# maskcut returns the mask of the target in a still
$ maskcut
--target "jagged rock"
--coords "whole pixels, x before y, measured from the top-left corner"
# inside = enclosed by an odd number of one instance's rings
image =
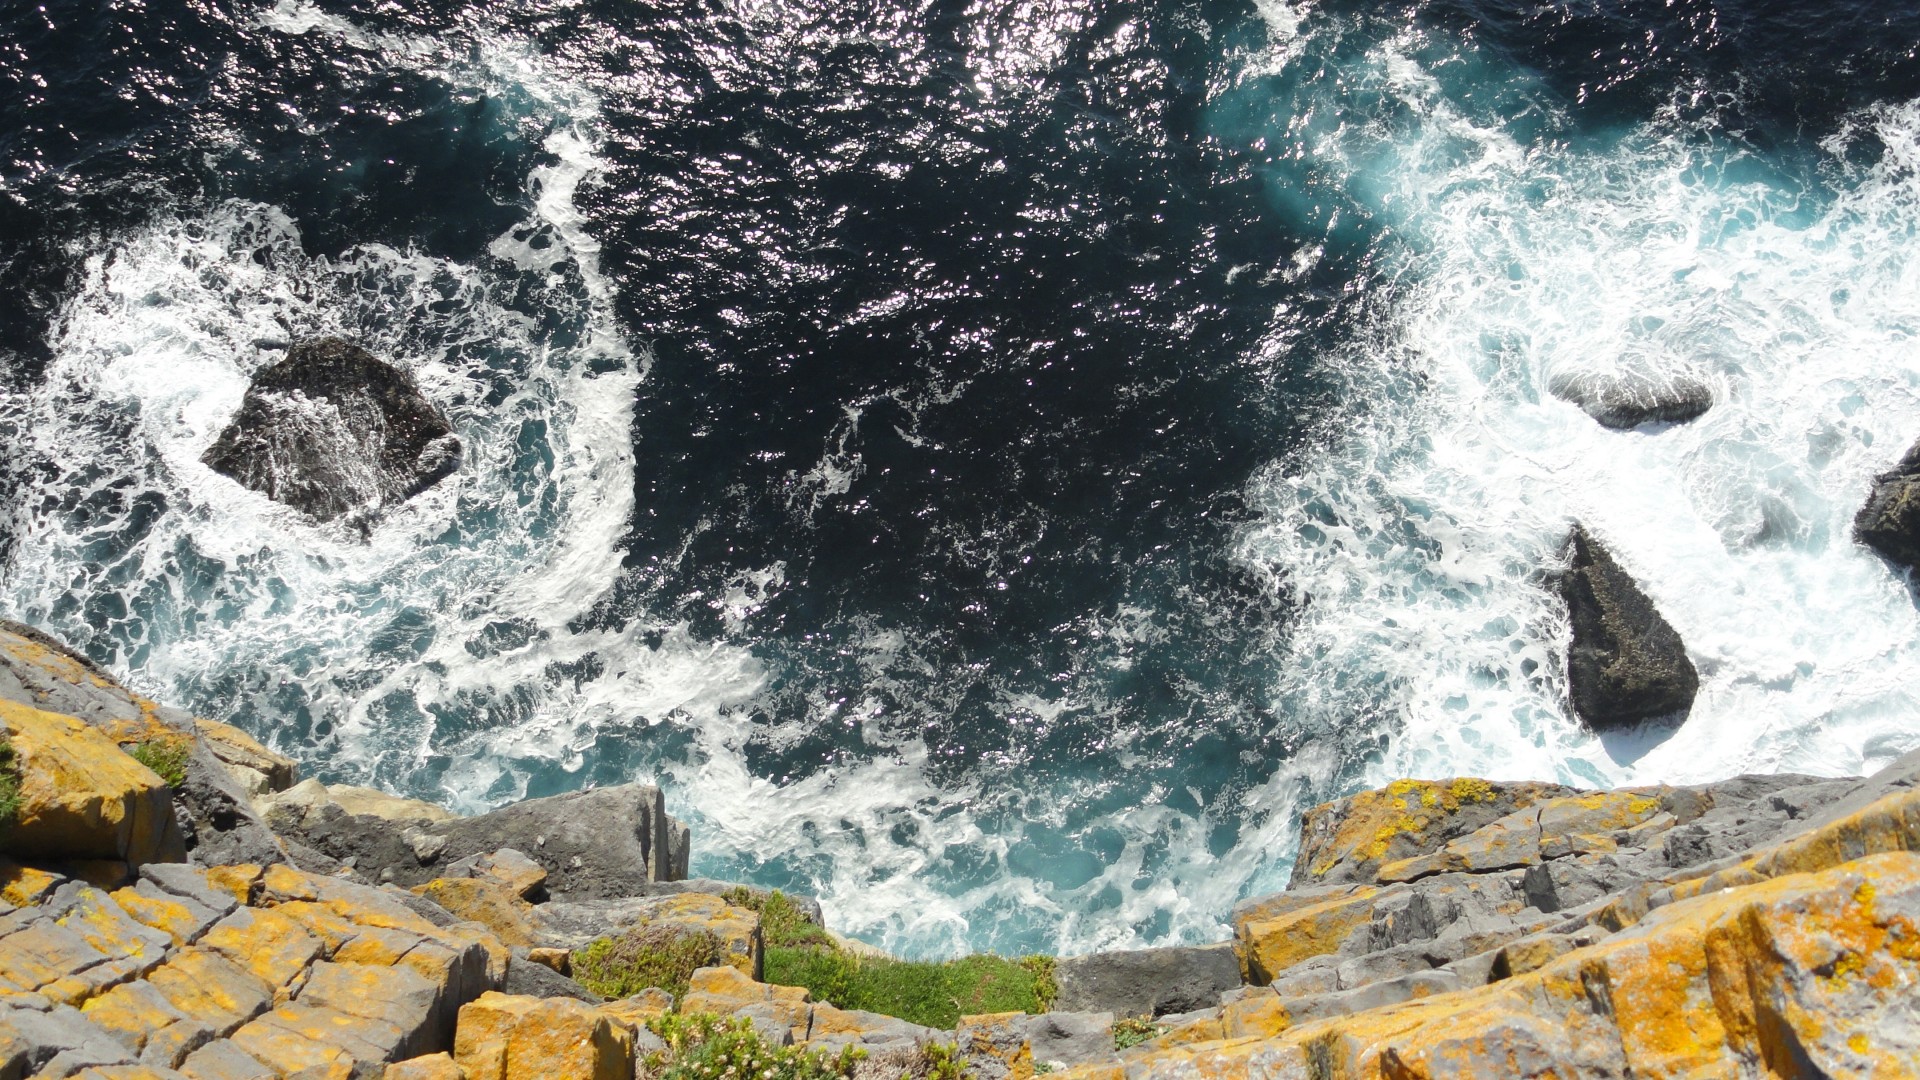
[[[483,815],[435,821],[414,817],[410,830],[397,828],[392,820],[368,814],[353,814],[330,796],[322,798],[302,783],[276,798],[273,820],[284,835],[337,860],[348,861],[364,876],[411,887],[446,875],[445,869],[470,857],[509,847],[525,854],[547,872],[546,887],[555,899],[622,898],[647,894],[655,883],[685,879],[689,845],[688,828],[666,814],[661,790],[649,784],[626,784],[519,802]],[[420,845],[422,836],[446,840],[437,850]]]
[[[594,1005],[602,1004],[603,999],[574,980],[544,965],[534,962],[522,955],[527,950],[517,950],[508,963],[505,980],[500,989],[504,994],[537,998],[564,997]]]
[[[531,947],[538,939],[537,932],[531,920],[533,908],[510,889],[491,881],[469,878],[441,878],[417,887],[413,890],[460,919],[480,923],[509,947]]]
[[[955,1033],[957,1046],[970,1071],[980,1080],[1031,1080],[1035,1074],[1033,1054],[1027,1031],[1027,1014],[1018,1012],[961,1016]]]
[[[1897,565],[1910,568],[1920,567],[1920,442],[1916,442],[1891,470],[1876,476],[1866,501],[1854,518],[1854,535],[1856,540],[1872,548]]]
[[[1303,817],[1300,848],[1287,892],[1236,907],[1233,921],[1272,917],[1276,911],[1255,909],[1260,903],[1281,904],[1305,886],[1320,883],[1371,882],[1381,864],[1425,854],[1453,839],[1467,835],[1500,818],[1543,799],[1577,794],[1574,789],[1559,785],[1533,782],[1507,783],[1465,778],[1439,781],[1399,780],[1381,789],[1361,793],[1312,808]]]
[[[933,1029],[881,1014],[859,1010],[843,1010],[824,1002],[811,1005],[805,1040],[812,1049],[835,1049],[848,1045],[858,1045],[870,1048],[937,1041],[941,1034]],[[1111,1035],[1106,1046],[1111,1050]]]
[[[292,759],[270,750],[240,729],[219,722],[196,718],[193,725],[215,758],[240,785],[249,797],[284,791],[296,782],[297,766]]]
[[[1567,604],[1573,633],[1568,656],[1569,687],[1574,711],[1592,730],[1604,731],[1690,710],[1700,681],[1682,640],[1632,579],[1585,529],[1576,525],[1568,543],[1568,568],[1557,576],[1558,591]]]
[[[522,899],[536,903],[546,899],[546,870],[523,853],[511,848],[502,848],[492,852],[473,855],[450,865],[444,876],[448,878],[468,877],[488,880],[507,888]]]
[[[1574,372],[1557,374],[1548,382],[1551,395],[1576,405],[1603,426],[1621,431],[1654,422],[1684,423],[1703,415],[1715,403],[1711,383],[1695,373],[1683,371],[1660,373],[1629,371],[1620,373]]]
[[[459,465],[461,445],[441,411],[421,393],[409,374],[336,337],[295,342],[284,359],[256,373],[234,418],[202,458],[209,467],[249,488],[325,522],[355,510],[374,510],[404,501],[450,475]]]
[[[123,751],[101,731],[76,718],[0,700],[0,727],[12,741],[21,775],[17,819],[1,841],[13,856],[58,860],[111,860],[134,867],[150,862],[180,862],[186,858],[185,846],[172,810],[171,793],[163,781]]]
[[[1220,993],[1241,986],[1240,964],[1230,943],[1201,947],[1173,947],[1102,953],[1059,960],[1055,970],[1059,990],[1058,1007],[1064,1011],[1154,1017],[1218,1005]]]

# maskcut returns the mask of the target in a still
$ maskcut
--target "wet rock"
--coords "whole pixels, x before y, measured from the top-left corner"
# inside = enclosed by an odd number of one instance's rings
[[[1558,374],[1550,380],[1548,390],[1553,396],[1576,405],[1605,427],[1624,430],[1655,422],[1686,423],[1706,413],[1714,403],[1712,386],[1702,376],[1684,371],[1657,374],[1640,370],[1615,373],[1583,372]]]
[[[1055,970],[1059,991],[1057,1007],[1064,1011],[1154,1017],[1218,1005],[1220,993],[1241,986],[1240,964],[1230,943],[1199,947],[1172,947],[1103,953],[1059,960]]]
[[[338,338],[324,338],[295,342],[284,359],[257,372],[235,417],[202,458],[209,467],[249,488],[324,522],[355,510],[373,510],[400,503],[450,475],[459,465],[461,446],[444,416],[405,372]]]
[[[1585,529],[1576,525],[1568,544],[1569,568],[1557,576],[1557,589],[1567,604],[1573,633],[1567,662],[1570,693],[1575,714],[1596,732],[1626,727],[1645,720],[1689,711],[1700,681],[1682,640],[1632,579]]]
[[[1909,568],[1920,567],[1920,442],[1916,442],[1892,470],[1876,476],[1866,501],[1854,518],[1854,538],[1897,565]]]

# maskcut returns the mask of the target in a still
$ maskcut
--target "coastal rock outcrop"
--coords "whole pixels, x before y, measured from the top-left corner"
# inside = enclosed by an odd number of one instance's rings
[[[1916,442],[1892,470],[1876,476],[1868,498],[1854,519],[1854,536],[1860,542],[1872,548],[1895,564],[1910,568],[1920,567],[1920,442]]]
[[[1555,584],[1568,609],[1573,634],[1568,655],[1568,682],[1575,715],[1596,731],[1628,727],[1645,720],[1688,711],[1698,691],[1699,679],[1681,638],[1609,552],[1581,526],[1576,525],[1567,544],[1568,567],[1557,575]]]
[[[1568,372],[1555,375],[1549,382],[1549,394],[1576,405],[1605,427],[1625,431],[1651,422],[1684,423],[1703,415],[1714,405],[1713,387],[1703,376],[1687,371],[1661,372],[1627,371],[1618,373]]]
[[[929,997],[916,983],[936,970],[834,945],[813,904],[722,882],[657,880],[684,869],[686,832],[659,810],[658,791],[629,786],[607,800],[539,800],[470,820],[374,791],[299,784],[244,735],[222,756],[194,732],[195,746],[241,790],[266,776],[268,819],[288,828],[275,863],[196,864],[125,858],[124,815],[81,815],[54,851],[1,838],[0,939],[0,1077],[73,1077],[622,1080],[667,1074],[718,1075],[718,1046],[772,1079],[930,1080],[964,1074],[988,1080],[1216,1080],[1286,1076],[1387,1080],[1471,1076],[1799,1075],[1920,1078],[1920,750],[1863,779],[1751,775],[1711,784],[1598,791],[1477,779],[1403,780],[1308,811],[1291,888],[1237,906],[1231,943],[984,964],[1034,979],[1030,1014],[1005,997]],[[29,767],[45,755],[26,714],[92,746],[102,776],[157,780],[111,736],[193,731],[140,725],[116,710],[134,699],[108,679],[52,645],[34,668],[0,638],[12,691],[95,711],[85,719],[12,702],[0,709]],[[368,881],[369,865],[308,846],[345,820],[361,840],[382,829],[429,880],[412,888]],[[619,874],[572,877],[597,850],[564,831],[611,813]],[[499,846],[449,859],[464,822],[499,841],[531,829],[531,851]],[[850,1001],[845,980],[876,964],[889,991]],[[937,1027],[902,1018],[937,1005]],[[86,853],[114,851],[110,874]],[[784,972],[807,987],[761,981]]]
[[[329,337],[295,342],[284,359],[257,372],[236,415],[203,456],[205,464],[245,486],[324,522],[354,511],[375,510],[405,501],[451,474],[458,467],[462,447],[441,410],[421,392],[410,375],[346,341]]]

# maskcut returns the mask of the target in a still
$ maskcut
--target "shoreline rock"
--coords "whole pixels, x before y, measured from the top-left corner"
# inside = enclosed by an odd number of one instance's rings
[[[1688,712],[1698,691],[1699,679],[1681,638],[1630,576],[1583,526],[1575,525],[1567,544],[1567,567],[1552,582],[1568,608],[1572,637],[1568,652],[1568,682],[1573,711],[1591,730],[1604,731],[1626,728],[1643,721]]]
[[[1910,569],[1920,567],[1920,441],[1917,441],[1892,469],[1875,477],[1867,499],[1855,516],[1853,527],[1855,540],[1873,549],[1895,565]]]
[[[1620,374],[1589,372],[1556,374],[1549,382],[1549,394],[1579,407],[1601,425],[1614,430],[1628,430],[1652,423],[1687,423],[1706,413],[1714,404],[1713,386],[1703,377],[1687,371],[1659,374],[1631,371]]]
[[[462,447],[441,410],[420,391],[410,374],[339,338],[327,337],[294,342],[285,358],[256,372],[237,413],[201,458],[211,469],[323,523],[353,512],[375,511],[405,501],[455,472]]]

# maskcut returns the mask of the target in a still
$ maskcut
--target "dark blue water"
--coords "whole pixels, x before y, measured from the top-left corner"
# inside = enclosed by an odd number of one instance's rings
[[[1585,227],[1624,264],[1689,231],[1709,256],[1765,267],[1773,230],[1858,250],[1840,276],[1892,283],[1872,317],[1784,319],[1771,335],[1861,351],[1847,327],[1876,326],[1879,365],[1833,393],[1833,418],[1899,393],[1912,296],[1894,267],[1912,247],[1906,114],[1920,95],[1920,12],[1902,4],[1229,3],[389,4],[17,4],[0,18],[0,422],[5,612],[49,625],[161,695],[246,725],[330,779],[372,782],[469,806],[636,777],[660,777],[697,828],[697,868],[826,893],[843,927],[906,950],[1066,948],[1211,936],[1232,898],[1283,881],[1297,810],[1388,771],[1502,771],[1620,779],[1560,708],[1554,624],[1527,584],[1569,514],[1542,475],[1501,480],[1446,447],[1527,442],[1532,423],[1454,394],[1448,348],[1501,407],[1540,408],[1537,375],[1565,358],[1532,336],[1596,291],[1567,281]],[[366,545],[278,516],[196,465],[246,377],[299,333],[346,332],[418,370],[478,452],[464,478]],[[1680,452],[1698,533],[1742,554],[1750,518],[1779,522],[1809,561],[1833,551],[1845,480],[1829,463],[1889,453],[1906,416],[1892,403],[1861,428],[1745,425]],[[1750,375],[1733,313],[1702,314],[1688,269],[1660,297],[1602,298],[1585,334],[1720,365],[1736,397]],[[1834,769],[1885,754],[1890,698],[1847,707],[1803,690],[1773,746],[1699,767],[1779,766],[1825,732],[1847,747]],[[1782,290],[1845,308],[1834,287],[1731,270],[1766,320]],[[1727,711],[1764,672],[1800,661],[1723,649]],[[1704,587],[1697,553],[1647,551],[1678,596]],[[1868,561],[1814,588],[1896,594]],[[1878,656],[1905,655],[1916,635],[1894,604]],[[1435,423],[1482,416],[1471,439]]]

